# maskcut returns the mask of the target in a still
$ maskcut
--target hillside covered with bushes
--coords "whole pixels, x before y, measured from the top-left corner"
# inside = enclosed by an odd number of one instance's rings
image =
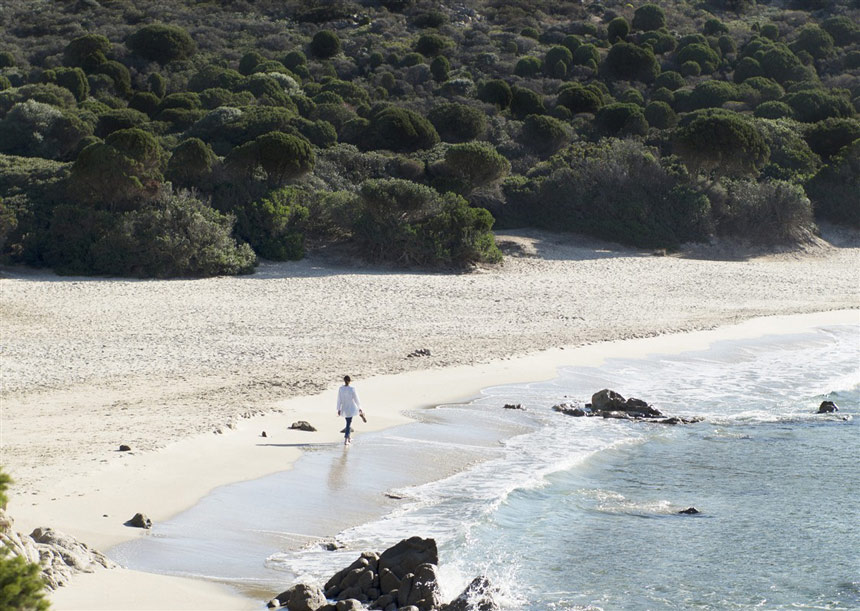
[[[249,273],[260,259],[300,259],[311,244],[345,243],[357,257],[400,265],[447,269],[500,260],[491,228],[535,227],[590,235],[638,247],[676,248],[680,243],[729,236],[763,244],[790,243],[814,232],[816,219],[860,227],[860,3],[856,0],[666,0],[651,2],[526,0],[297,0],[132,2],[128,0],[9,1],[0,10],[0,247],[4,261],[52,268],[62,273],[164,277]]]

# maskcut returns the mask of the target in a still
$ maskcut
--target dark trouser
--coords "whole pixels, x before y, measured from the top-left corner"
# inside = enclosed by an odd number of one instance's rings
[[[345,439],[349,439],[350,438],[352,417],[345,417],[346,422],[345,435]]]

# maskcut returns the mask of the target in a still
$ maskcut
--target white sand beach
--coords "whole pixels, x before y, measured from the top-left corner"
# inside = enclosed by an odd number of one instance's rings
[[[709,247],[663,256],[574,237],[532,232],[497,236],[507,254],[503,265],[466,274],[422,274],[348,265],[317,255],[296,263],[264,264],[253,276],[191,280],[148,281],[59,277],[49,273],[16,268],[0,270],[2,409],[0,416],[0,462],[15,480],[8,509],[20,533],[48,525],[102,550],[142,533],[122,524],[138,511],[161,521],[190,506],[214,487],[287,469],[307,443],[337,442],[342,422],[334,412],[335,389],[346,372],[354,378],[369,416],[367,431],[405,422],[404,410],[472,397],[482,386],[550,378],[558,366],[597,363],[603,358],[693,349],[724,337],[751,337],[833,323],[860,321],[860,243],[855,233],[832,232],[803,250],[759,255]],[[79,577],[51,595],[56,609],[240,609],[260,606],[212,584],[117,569]],[[287,430],[296,420],[307,420],[319,429],[316,433]],[[430,350],[430,356],[407,356],[420,348]],[[118,452],[119,444],[130,445],[132,452]]]

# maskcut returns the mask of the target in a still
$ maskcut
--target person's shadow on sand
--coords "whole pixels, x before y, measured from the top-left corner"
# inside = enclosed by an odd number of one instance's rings
[[[329,472],[327,483],[330,490],[335,491],[343,489],[347,482],[347,460],[349,452],[349,447],[345,445],[342,451],[334,456]]]

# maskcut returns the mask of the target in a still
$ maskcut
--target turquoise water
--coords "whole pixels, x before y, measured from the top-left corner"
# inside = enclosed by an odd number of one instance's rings
[[[116,549],[113,555],[135,568],[214,578],[238,584],[277,588],[301,580],[324,580],[366,548],[380,550],[409,535],[432,536],[439,542],[442,587],[447,598],[455,596],[475,575],[486,574],[499,587],[499,599],[507,609],[730,609],[735,608],[858,609],[860,601],[860,326],[838,326],[803,334],[717,344],[703,352],[612,361],[595,368],[566,368],[551,382],[490,388],[470,404],[442,406],[423,414],[423,422],[359,438],[347,454],[335,447],[320,447],[303,458],[290,473],[224,488],[141,543]],[[648,400],[667,414],[704,417],[702,423],[676,427],[564,416],[549,409],[557,402],[586,399],[603,387]],[[346,548],[332,553],[315,544],[315,537],[333,534],[331,513],[345,522],[335,539]],[[205,536],[207,515],[223,525],[225,512],[232,517],[234,535]],[[813,414],[824,398],[841,406],[838,415]],[[271,498],[291,499],[271,515]],[[676,513],[691,505],[703,512],[692,517]],[[502,410],[504,403],[522,403],[526,411]],[[414,482],[415,464],[424,465],[420,482]],[[320,472],[329,473],[325,485],[318,481]]]

